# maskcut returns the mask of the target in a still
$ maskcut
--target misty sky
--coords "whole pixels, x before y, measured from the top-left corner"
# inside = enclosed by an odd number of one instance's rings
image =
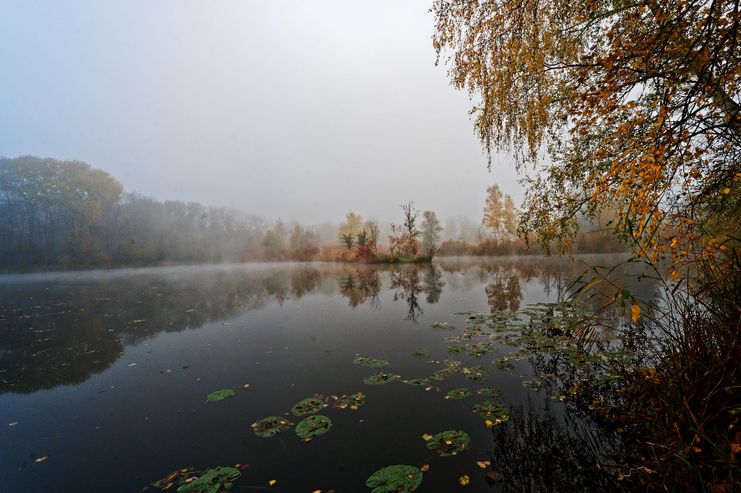
[[[339,221],[347,210],[396,222],[401,201],[414,200],[420,209],[433,209],[443,218],[462,215],[477,219],[481,216],[486,185],[497,182],[519,201],[522,196],[507,157],[500,157],[490,173],[467,112],[471,105],[467,95],[450,87],[444,66],[434,67],[430,1],[394,0],[340,1],[31,0],[0,0],[0,156],[34,155],[86,161],[115,175],[128,191],[137,191],[162,199],[176,199],[237,208],[267,217],[310,222]]]

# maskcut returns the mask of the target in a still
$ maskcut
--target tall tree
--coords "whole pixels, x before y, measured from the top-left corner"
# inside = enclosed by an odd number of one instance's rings
[[[485,201],[484,215],[481,223],[486,227],[498,233],[503,227],[503,212],[504,210],[503,195],[497,184],[487,187],[487,193]]]
[[[423,220],[421,226],[421,238],[422,249],[425,255],[433,257],[440,243],[440,233],[443,229],[434,211],[423,211]]]
[[[534,234],[546,247],[553,238],[568,249],[577,227],[575,217],[580,210],[590,215],[606,207],[617,207],[619,228],[637,243],[637,249],[653,260],[664,255],[677,259],[721,253],[719,247],[739,236],[738,212],[741,201],[741,71],[739,67],[739,5],[737,0],[677,0],[618,3],[612,0],[435,0],[436,29],[433,42],[439,57],[449,61],[452,84],[468,91],[477,101],[474,111],[476,129],[487,151],[511,149],[521,171],[526,163],[537,167],[526,179],[526,197],[521,229]]]

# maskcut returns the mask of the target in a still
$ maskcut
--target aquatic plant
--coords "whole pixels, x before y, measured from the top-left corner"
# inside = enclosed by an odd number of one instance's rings
[[[423,480],[423,473],[416,467],[408,465],[391,465],[378,470],[371,475],[366,481],[366,486],[372,489],[372,493],[392,493],[405,492],[410,493],[416,490],[421,484]]]
[[[441,456],[453,456],[468,449],[471,443],[470,437],[466,432],[458,430],[450,430],[438,433],[429,438],[426,445],[427,449],[435,450]]]
[[[310,439],[315,436],[319,436],[327,433],[332,426],[332,422],[331,419],[323,415],[312,415],[299,422],[296,426],[295,431],[298,436],[303,439]]]
[[[324,407],[324,401],[314,397],[310,398],[307,398],[300,401],[293,406],[291,410],[292,414],[296,416],[301,416],[316,413]]]
[[[210,393],[207,397],[207,402],[215,402],[220,401],[234,396],[237,394],[233,390],[229,389],[221,389]]]
[[[354,363],[365,367],[372,368],[381,368],[389,365],[387,361],[380,359],[370,358],[363,356],[359,356],[355,358]]]
[[[464,388],[454,389],[449,391],[445,396],[446,399],[452,399],[457,400],[466,398],[471,396],[472,392],[468,389]]]
[[[231,489],[233,482],[241,476],[241,472],[237,469],[232,467],[218,467],[208,470],[197,478],[178,487],[177,493],[218,493],[223,490]]]
[[[274,437],[277,433],[284,431],[294,425],[293,423],[283,417],[275,416],[269,416],[256,422],[251,425],[255,434],[259,437],[264,438]]]
[[[369,376],[364,378],[363,382],[368,385],[380,385],[389,383],[397,379],[399,377],[396,375],[382,372],[377,374]]]

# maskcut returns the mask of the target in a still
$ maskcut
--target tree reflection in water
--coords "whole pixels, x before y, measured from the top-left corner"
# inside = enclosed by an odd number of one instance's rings
[[[547,400],[544,407],[527,406],[514,409],[507,423],[493,428],[493,445],[491,453],[493,473],[489,480],[496,492],[510,492],[589,493],[598,491],[604,493],[627,491],[616,480],[616,467],[612,457],[618,457],[620,441],[612,436],[607,436],[585,421],[573,415],[558,413]]]
[[[64,384],[77,384],[112,365],[122,355],[124,346],[152,337],[161,332],[176,332],[235,317],[245,310],[257,310],[269,303],[296,300],[318,291],[330,296],[337,293],[347,298],[351,307],[363,305],[378,310],[386,278],[393,301],[407,303],[406,320],[415,321],[423,314],[422,294],[427,305],[438,303],[444,290],[477,289],[483,284],[491,310],[517,310],[522,300],[522,283],[535,281],[544,289],[553,286],[565,293],[566,279],[574,278],[584,269],[580,266],[552,260],[520,259],[443,259],[436,264],[391,266],[310,263],[306,264],[212,266],[0,277],[0,392],[27,393]],[[649,282],[630,289],[650,289]],[[456,306],[451,311],[467,308]]]

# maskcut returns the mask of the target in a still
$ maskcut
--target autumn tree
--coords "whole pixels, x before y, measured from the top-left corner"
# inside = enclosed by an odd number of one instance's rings
[[[503,194],[497,184],[487,187],[487,193],[485,202],[484,215],[482,221],[482,225],[492,230],[499,236],[503,236],[504,234],[513,235],[516,233],[517,223],[516,209],[513,200],[509,194]]]
[[[469,92],[476,102],[474,109],[475,128],[488,153],[504,148],[514,154],[518,169],[525,172],[526,198],[520,225],[520,232],[533,235],[546,246],[555,239],[563,250],[569,248],[577,227],[575,216],[581,211],[589,216],[608,206],[618,210],[618,227],[647,258],[671,257],[677,260],[715,254],[738,234],[741,173],[741,137],[739,47],[739,6],[737,1],[666,0],[629,3],[604,0],[436,0],[432,8],[437,20],[433,42],[439,58],[448,62],[453,85]]]
[[[432,257],[436,252],[440,242],[440,233],[443,229],[434,211],[424,211],[422,215],[423,218],[421,226],[421,243],[422,249],[425,255]]]
[[[355,237],[363,228],[364,226],[363,217],[351,211],[346,214],[345,222],[341,223],[339,229],[339,235],[349,234]]]
[[[404,217],[402,225],[391,225],[391,229],[392,233],[389,237],[389,248],[391,252],[411,257],[417,256],[419,249],[419,240],[420,232],[415,225],[420,212],[414,206],[414,202],[409,202],[401,205]]]
[[[481,223],[486,227],[495,231],[499,231],[502,227],[503,198],[504,197],[497,184],[487,187],[487,193],[485,201],[484,215]]]

